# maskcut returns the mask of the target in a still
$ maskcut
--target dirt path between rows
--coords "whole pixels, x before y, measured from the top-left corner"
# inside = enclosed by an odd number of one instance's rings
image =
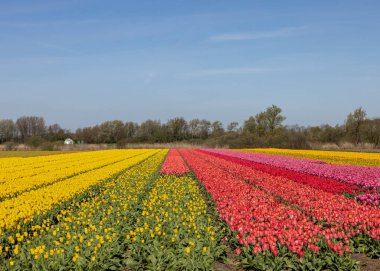
[[[364,254],[360,254],[356,253],[351,256],[354,260],[356,260],[360,262],[360,264],[359,265],[361,270],[364,271],[379,271],[380,269],[380,259],[373,259],[368,257]]]

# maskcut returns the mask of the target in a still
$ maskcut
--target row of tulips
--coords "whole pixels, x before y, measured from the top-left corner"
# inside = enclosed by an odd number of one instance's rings
[[[30,167],[29,170],[18,172],[14,166],[12,175],[6,172],[0,172],[0,177],[4,177],[4,181],[0,182],[0,200],[8,199],[19,195],[25,192],[37,189],[71,177],[115,163],[146,152],[145,150],[125,151],[127,150],[113,150],[111,151],[107,151],[91,152],[91,155],[85,155],[72,154],[72,159],[68,161],[62,161],[63,159],[58,160],[58,164],[45,163],[39,164],[38,162],[39,158],[32,158],[36,160],[36,167]]]
[[[235,163],[241,165],[275,176],[278,176],[290,179],[298,183],[310,186],[310,187],[328,192],[335,194],[340,194],[347,193],[353,195],[365,190],[355,185],[338,181],[334,179],[321,177],[313,175],[311,175],[282,168],[273,167],[269,165],[241,159],[226,155],[203,150],[199,152],[201,152],[213,155]]]
[[[285,245],[289,250],[302,256],[306,247],[310,244],[317,244],[322,226],[316,225],[302,212],[284,204],[277,200],[272,196],[257,188],[248,184],[241,179],[205,160],[200,157],[199,153],[192,151],[180,151],[198,178],[203,184],[214,200],[219,214],[228,224],[232,231],[238,231],[237,237],[241,245],[252,245],[254,254],[269,250],[275,255],[278,253],[278,244]]]
[[[183,159],[180,155],[177,149],[171,149],[169,152],[163,165],[160,172],[162,174],[174,174],[178,176],[180,176],[186,173],[189,173],[189,169],[187,165],[185,163]]]
[[[134,229],[130,231],[126,237],[128,247],[127,268],[134,270],[211,270],[213,262],[225,252],[225,248],[221,245],[222,229],[214,224],[213,214],[208,212],[207,206],[196,181],[188,176],[165,175],[157,178],[149,195],[143,202],[143,207]]]
[[[3,237],[2,231],[9,230],[24,224],[28,225],[34,218],[48,212],[53,208],[69,200],[75,196],[84,192],[94,186],[112,177],[126,168],[130,167],[140,162],[155,153],[158,150],[142,151],[127,151],[135,154],[127,159],[78,175],[39,189],[26,192],[14,198],[0,202],[0,241]]]
[[[240,149],[238,151],[263,153],[270,154],[287,156],[303,158],[314,159],[322,161],[333,164],[347,164],[359,166],[367,166],[380,167],[380,154],[378,153],[355,152],[339,151],[306,150],[283,149],[269,148],[257,148],[255,149]]]
[[[73,153],[60,153],[52,155],[36,155],[28,157],[3,157],[7,159],[0,159],[0,171],[6,171],[11,172],[16,165],[20,172],[24,170],[30,170],[31,167],[36,169],[40,168],[40,165],[49,165],[58,164],[61,162],[70,161],[73,157],[74,159],[78,156],[84,156],[93,155],[89,152],[83,152]],[[26,154],[33,153],[34,152],[29,152]]]
[[[17,232],[12,236],[8,236],[10,245],[1,248],[4,264],[3,269],[10,270],[114,270],[122,268],[126,264],[122,261],[123,255],[127,249],[125,240],[126,236],[134,227],[141,203],[141,199],[145,196],[147,187],[158,170],[167,151],[161,151],[127,170],[114,180],[108,182],[101,188],[100,192],[85,200],[73,201],[67,208],[63,208],[57,217],[44,220],[42,224],[36,224],[31,227],[31,232]]]
[[[76,165],[79,166],[83,164],[87,164],[91,161],[98,161],[111,158],[116,153],[112,150],[86,152],[62,154],[46,156],[39,156],[24,158],[12,158],[0,159],[0,183],[6,182],[17,181],[23,179],[44,174],[49,172],[59,174],[58,170],[64,170],[68,168],[71,168]]]
[[[220,154],[264,164],[280,168],[284,168],[298,172],[314,175],[327,178],[335,179],[340,181],[371,188],[380,188],[380,168],[376,167],[368,167],[345,165],[335,165],[306,159],[258,153],[241,152],[226,150],[214,150],[208,149],[207,151]]]
[[[356,196],[356,200],[359,202],[360,202],[365,205],[378,206],[380,207],[380,194],[364,194]]]
[[[340,221],[330,219],[333,223],[329,224],[325,221],[316,220],[310,213],[322,214],[321,210],[308,209],[312,204],[305,207],[308,212],[286,202],[282,199],[264,190],[256,183],[250,185],[243,180],[245,175],[241,176],[242,166],[208,155],[192,151],[180,151],[189,165],[215,201],[219,214],[227,223],[232,231],[237,232],[236,238],[243,249],[237,248],[236,252],[242,255],[244,265],[265,271],[269,268],[281,268],[277,270],[292,268],[298,268],[308,262],[315,267],[324,268],[331,268],[339,270],[354,270],[358,268],[348,253],[353,242],[348,238],[358,234],[371,234],[374,240],[375,249],[379,249],[378,234],[378,218],[374,218],[367,224],[358,222],[352,214],[345,213],[349,218],[349,222],[356,221],[356,227],[346,224],[339,228]],[[258,171],[254,172],[250,171],[248,175],[258,179],[270,183],[266,188],[271,187],[274,192],[275,187],[283,182],[290,184],[286,189],[291,190],[300,185],[311,193],[318,190],[293,182],[282,177],[276,177]],[[315,208],[325,208],[330,202],[323,204],[323,197],[309,199],[312,202],[322,200]],[[355,203],[340,196],[322,191],[328,200],[328,195],[345,200],[350,204]],[[270,182],[270,178],[277,178],[277,182]],[[307,204],[308,198],[304,195],[303,199]],[[333,207],[325,212],[334,211]],[[360,247],[365,244],[363,242],[359,242]],[[297,253],[301,258],[293,257]],[[333,212],[330,218],[337,214]],[[236,170],[231,169],[236,165]],[[358,208],[364,207],[358,204]],[[372,215],[368,211],[366,215]]]
[[[202,158],[232,173],[236,176],[247,181],[277,197],[298,208],[317,221],[323,221],[324,226],[320,231],[326,240],[337,239],[343,239],[342,245],[349,245],[349,238],[360,235],[367,235],[376,240],[380,240],[380,209],[369,206],[365,206],[339,195],[334,195],[330,193],[309,187],[286,178],[274,176],[270,174],[259,171],[253,168],[220,158],[205,154],[200,154]],[[328,243],[331,249],[335,250],[332,243]]]

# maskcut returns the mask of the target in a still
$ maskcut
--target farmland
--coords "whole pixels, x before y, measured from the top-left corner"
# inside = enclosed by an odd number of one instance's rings
[[[374,271],[378,266],[380,250],[380,154],[302,151],[271,149],[246,149],[236,150],[214,149],[125,149],[67,153],[29,157],[0,158],[0,270],[253,270],[360,270],[360,264],[355,260],[357,255],[367,260]]]
[[[67,151],[0,151],[0,158],[17,157],[30,157],[39,156],[50,155],[67,153]]]
[[[362,166],[374,166],[379,167],[380,165],[379,153],[372,153],[352,152],[332,151],[302,150],[279,149],[271,148],[257,149],[242,149],[240,151],[261,153],[286,156],[304,158],[314,159],[327,162],[333,164],[346,164]]]

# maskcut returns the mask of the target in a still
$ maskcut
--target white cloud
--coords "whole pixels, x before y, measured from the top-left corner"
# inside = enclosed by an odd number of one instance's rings
[[[231,41],[252,40],[267,39],[284,37],[291,36],[298,34],[302,32],[308,28],[306,26],[302,26],[300,27],[295,27],[283,28],[276,30],[269,31],[251,32],[226,33],[216,35],[209,37],[210,42],[211,41],[219,42],[226,41]]]

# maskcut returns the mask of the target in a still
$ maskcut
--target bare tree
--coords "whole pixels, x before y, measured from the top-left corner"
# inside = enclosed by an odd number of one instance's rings
[[[149,142],[153,143],[158,141],[158,136],[160,136],[161,130],[161,122],[158,120],[147,120],[142,123],[141,124],[138,130],[137,135],[138,139],[143,142]]]
[[[212,133],[211,131],[213,137],[214,136],[219,136],[223,135],[224,131],[225,133],[222,122],[218,121],[214,121],[211,125]]]
[[[201,120],[197,118],[192,120],[188,122],[189,132],[192,138],[199,138],[201,134]]]
[[[18,118],[16,121],[16,126],[19,132],[22,139],[23,140],[24,140],[29,137],[38,136],[43,136],[45,133],[45,122],[43,118],[42,117],[32,116],[25,116]]]
[[[170,119],[166,124],[169,130],[169,132],[174,141],[177,141],[182,140],[186,138],[188,133],[188,125],[185,119],[181,117],[176,117],[178,118]]]
[[[16,128],[14,123],[13,120],[9,119],[2,119],[4,120],[0,120],[0,143],[7,141],[10,141],[14,139],[16,131]]]
[[[64,129],[58,124],[52,124],[54,125],[49,125],[46,130],[46,135],[48,140],[53,141],[59,140],[63,140],[68,136],[69,132],[69,131]]]
[[[105,143],[115,143],[127,137],[127,133],[126,128],[124,125],[123,121],[119,120],[115,120],[111,121],[106,121],[101,124],[100,124],[99,128],[100,132],[99,137],[99,141]]]
[[[133,122],[126,122],[125,124],[126,132],[126,136],[127,138],[131,138],[135,137],[136,134],[139,128],[139,125],[137,123]]]
[[[203,139],[205,139],[209,137],[210,133],[211,126],[211,122],[207,120],[204,119],[200,121],[200,126],[199,124],[200,130],[200,137]]]
[[[374,144],[374,147],[377,147],[380,143],[380,118],[375,118],[373,119],[369,119],[365,121],[363,129],[364,131],[364,135],[367,141],[370,143]]]

